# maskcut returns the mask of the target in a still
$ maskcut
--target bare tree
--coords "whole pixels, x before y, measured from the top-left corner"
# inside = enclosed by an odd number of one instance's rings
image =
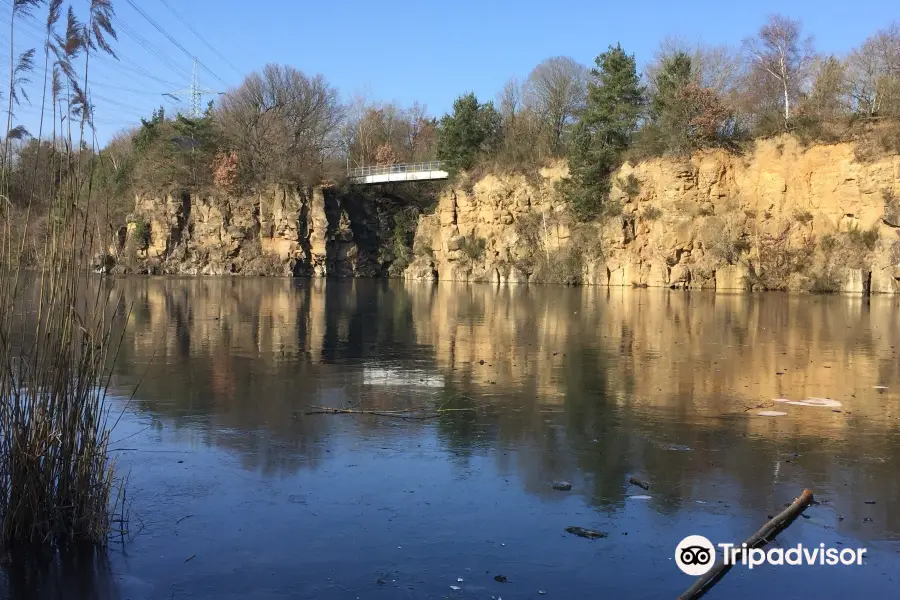
[[[365,117],[370,105],[369,101],[364,93],[358,91],[344,107],[344,118],[339,129],[341,150],[348,163],[356,164],[361,162],[361,158],[355,154],[359,151],[360,145],[374,152],[375,143],[369,139],[374,139],[373,133],[365,128],[366,124]]]
[[[501,118],[501,138],[496,149],[496,158],[500,164],[508,166],[518,166],[535,163],[541,159],[545,151],[537,141],[542,136],[541,124],[532,109],[526,105],[526,86],[516,77],[508,79],[501,91],[497,94],[496,102]]]
[[[403,116],[406,127],[406,137],[405,144],[409,155],[407,161],[416,162],[433,158],[435,149],[436,133],[436,122],[427,116],[427,109],[425,105],[415,102],[411,107],[403,112]]]
[[[525,103],[540,119],[549,136],[550,151],[555,153],[560,151],[562,138],[565,127],[573,121],[585,102],[587,91],[587,68],[569,57],[555,57],[546,60],[533,69],[527,80],[525,91]]]
[[[692,58],[692,67],[696,73],[698,86],[715,90],[719,95],[724,97],[735,93],[744,74],[744,67],[739,52],[736,48],[726,45],[719,45],[713,46],[697,45],[691,54]]]
[[[723,97],[732,93],[738,88],[744,73],[744,62],[736,49],[726,45],[709,46],[702,44],[691,44],[677,37],[666,37],[660,44],[654,56],[654,60],[644,69],[644,75],[648,82],[649,91],[654,91],[658,72],[665,61],[681,53],[691,58],[691,72],[694,83],[704,88],[711,89]]]
[[[900,24],[894,23],[885,29],[881,30],[866,40],[860,48],[854,50],[849,57],[847,62],[849,93],[859,114],[870,117],[875,116],[900,115]]]
[[[313,178],[321,171],[324,161],[338,146],[337,134],[342,114],[336,90],[320,75],[310,78],[293,67],[269,64],[261,73],[253,73],[236,89],[225,95],[221,103],[220,116],[224,132],[255,184],[265,180],[296,181]]]
[[[505,121],[516,116],[524,108],[524,92],[522,83],[516,77],[508,79],[503,88],[497,95],[497,106],[501,116]]]
[[[395,103],[370,103],[362,97],[356,97],[347,111],[347,117],[341,129],[342,146],[349,159],[354,165],[377,164],[387,164],[385,156],[396,162],[411,162],[433,158],[436,133],[436,125],[434,120],[427,117],[425,106],[415,102],[409,109],[404,109]]]
[[[811,113],[821,119],[831,120],[846,114],[848,106],[847,101],[847,87],[846,68],[843,62],[832,55],[822,60],[818,60],[813,70],[814,73],[812,87],[804,103]]]
[[[744,47],[752,63],[770,78],[777,83],[782,99],[782,105],[785,121],[790,120],[792,101],[796,100],[803,88],[814,56],[812,50],[812,37],[801,39],[801,25],[799,21],[773,14],[761,28],[757,37],[744,40]]]

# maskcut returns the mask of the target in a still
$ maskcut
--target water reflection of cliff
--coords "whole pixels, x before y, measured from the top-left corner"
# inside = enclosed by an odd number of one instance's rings
[[[460,462],[474,454],[493,456],[500,471],[517,475],[530,490],[546,494],[549,479],[582,477],[592,504],[613,507],[624,501],[626,475],[636,472],[654,481],[654,502],[665,512],[695,498],[716,498],[715,483],[736,483],[744,502],[768,507],[780,486],[809,485],[853,497],[895,498],[900,490],[892,464],[900,454],[894,440],[900,379],[895,340],[900,339],[900,310],[895,299],[771,295],[737,296],[590,288],[455,286],[356,281],[344,282],[208,279],[120,280],[119,285],[134,305],[116,377],[119,389],[127,389],[148,369],[137,396],[140,409],[201,432],[205,442],[239,452],[246,467],[269,472],[316,465],[335,427],[348,427],[348,421],[303,415],[309,404],[348,405],[381,408],[418,405],[428,398],[454,398],[452,406],[479,410],[448,413],[414,431],[432,431]],[[786,418],[767,419],[754,413],[775,398],[829,397],[843,402],[842,410],[788,406]],[[382,418],[362,417],[353,419],[353,436],[368,430],[378,436],[393,426]],[[900,532],[900,515],[883,515],[889,531]]]

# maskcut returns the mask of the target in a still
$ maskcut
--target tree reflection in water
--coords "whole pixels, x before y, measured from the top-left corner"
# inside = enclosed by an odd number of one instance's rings
[[[894,465],[898,459],[900,309],[896,299],[773,295],[731,295],[674,291],[405,283],[401,282],[244,279],[134,279],[116,280],[133,304],[115,374],[115,389],[126,397],[146,371],[131,408],[132,430],[145,436],[141,452],[122,456],[132,470],[144,472],[144,501],[161,522],[178,520],[189,507],[217,507],[205,521],[197,517],[195,539],[207,539],[214,548],[228,547],[229,525],[240,528],[243,536],[276,536],[287,527],[306,533],[318,559],[340,562],[342,544],[375,556],[402,519],[457,536],[420,553],[419,560],[448,561],[441,549],[496,534],[487,517],[517,519],[526,508],[534,526],[562,531],[552,514],[572,514],[585,523],[641,523],[651,531],[701,517],[722,526],[755,524],[806,486],[828,501],[818,530],[863,540],[900,539],[900,512],[888,510],[889,500],[900,496]],[[453,408],[433,420],[409,421],[366,415],[307,415],[310,405],[385,410],[410,409],[423,406]],[[769,418],[755,414],[784,398],[832,397],[842,403],[841,409],[787,406],[785,417]],[[190,449],[196,471],[152,453]],[[552,550],[575,565],[584,546],[565,545]],[[215,572],[204,590],[243,584]],[[263,561],[276,563],[281,541],[265,540]],[[574,483],[570,493],[554,491],[549,482],[563,479]],[[633,474],[652,483],[648,493],[627,483]],[[317,597],[344,597],[319,586],[305,591]],[[509,512],[490,513],[499,502],[512,502]],[[371,584],[371,572],[363,570],[359,586]],[[585,591],[574,578],[569,593]]]

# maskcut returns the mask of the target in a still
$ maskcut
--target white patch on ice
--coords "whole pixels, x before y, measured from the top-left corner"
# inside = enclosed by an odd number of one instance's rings
[[[784,399],[773,399],[774,402],[798,406],[811,406],[818,407],[837,408],[842,406],[841,402],[827,398],[808,398],[807,400],[801,401],[796,401]]]
[[[788,414],[785,412],[768,410],[758,411],[757,415],[761,416],[770,417],[776,417],[785,416]]]
[[[444,377],[421,370],[407,370],[387,368],[377,368],[365,367],[363,371],[363,385],[378,386],[389,386],[439,388],[444,388]]]

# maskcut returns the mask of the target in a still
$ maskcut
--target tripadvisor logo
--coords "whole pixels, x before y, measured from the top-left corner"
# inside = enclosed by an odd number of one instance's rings
[[[868,549],[863,548],[826,548],[824,543],[811,547],[805,547],[801,544],[787,548],[772,548],[766,551],[761,548],[748,548],[745,542],[739,546],[731,543],[720,543],[715,545],[704,536],[690,535],[682,540],[676,547],[675,556],[676,563],[683,573],[693,576],[701,576],[711,570],[716,561],[716,546],[721,550],[723,564],[732,566],[738,564],[746,566],[750,569],[765,564],[776,566],[826,565],[831,566],[842,565],[846,566],[863,564],[863,558]]]
[[[675,555],[676,564],[686,574],[693,576],[699,576],[708,572],[714,566],[716,552],[713,543],[702,535],[690,535],[682,540],[676,548]]]

